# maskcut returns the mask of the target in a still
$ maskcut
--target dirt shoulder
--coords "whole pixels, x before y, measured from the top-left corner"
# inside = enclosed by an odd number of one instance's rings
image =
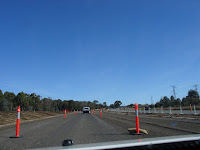
[[[29,111],[21,111],[20,116],[20,122],[24,122],[34,120],[39,120],[45,118],[47,118],[55,116],[64,115],[64,113],[62,112],[51,112],[35,111],[37,112]],[[16,118],[17,114],[15,111],[8,111],[6,112],[0,111],[0,126],[11,124],[16,122]]]
[[[160,117],[175,118],[185,118],[192,119],[196,119],[200,120],[200,115],[188,114],[156,114],[150,113],[152,114],[146,114],[147,116],[156,117]]]

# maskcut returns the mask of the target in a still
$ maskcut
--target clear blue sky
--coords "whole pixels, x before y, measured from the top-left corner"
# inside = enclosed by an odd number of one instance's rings
[[[168,96],[172,95],[172,85],[176,86],[177,97],[186,96],[189,89],[194,89],[193,84],[200,84],[200,0],[169,0],[165,1],[155,0],[151,1],[145,0],[100,0],[79,1],[73,0],[69,1],[61,0],[28,0],[20,1],[0,0],[0,62],[1,66],[0,77],[0,88],[3,92],[8,91],[16,93],[23,91],[27,93],[35,93],[45,97],[50,97],[54,99],[58,99],[67,100],[71,99],[92,101],[96,99],[102,102],[112,103],[116,100],[121,100],[123,104],[138,103],[150,103],[151,95],[154,102],[158,101],[162,96]]]

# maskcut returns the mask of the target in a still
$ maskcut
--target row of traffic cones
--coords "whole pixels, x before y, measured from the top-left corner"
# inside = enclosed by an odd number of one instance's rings
[[[133,133],[135,134],[139,134],[143,133],[148,134],[148,131],[143,129],[140,129],[139,126],[139,121],[138,110],[138,106],[136,102],[135,105],[135,114],[136,128],[129,128],[128,131],[133,134]],[[20,120],[20,106],[18,106],[17,109],[17,113],[16,128],[16,136],[14,137],[9,137],[12,138],[19,138],[19,134]],[[67,111],[65,108],[65,120],[67,116]],[[102,109],[101,107],[100,114],[101,119],[102,117]],[[93,110],[91,111],[94,116],[95,112],[95,111]],[[75,114],[75,109],[74,111],[74,116]],[[77,109],[77,113],[79,112]]]

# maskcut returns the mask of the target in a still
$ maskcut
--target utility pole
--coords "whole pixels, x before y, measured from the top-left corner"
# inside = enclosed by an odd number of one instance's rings
[[[153,97],[151,95],[151,103],[153,106]]]
[[[195,84],[194,87],[195,87],[195,91],[198,91],[198,84]]]
[[[177,87],[174,86],[170,86],[174,89],[173,90],[174,99],[176,99],[176,94],[178,93],[175,92],[175,88]]]

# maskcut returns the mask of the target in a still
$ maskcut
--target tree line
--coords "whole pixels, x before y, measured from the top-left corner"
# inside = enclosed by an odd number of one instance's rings
[[[8,92],[2,93],[1,89],[0,92],[0,111],[9,111],[16,110],[16,109],[18,105],[20,106],[22,111],[50,111],[55,112],[62,111],[65,109],[69,110],[67,111],[82,110],[83,107],[91,107],[89,108],[94,109],[106,108],[108,107],[105,101],[103,104],[99,103],[98,100],[94,100],[93,102],[87,101],[82,101],[66,100],[62,100],[60,99],[54,100],[50,98],[42,98],[41,100],[41,96],[34,93],[30,94],[29,94],[22,92],[21,92],[16,95],[12,92]]]
[[[108,107],[113,108],[119,108],[122,103],[120,100],[118,100],[113,103],[115,104],[110,104],[110,106]]]
[[[55,112],[62,111],[66,109],[69,111],[78,110],[82,110],[82,108],[87,106],[91,108],[91,109],[110,108],[119,108],[122,103],[119,99],[109,106],[108,107],[106,102],[103,102],[103,104],[99,103],[98,100],[94,100],[93,102],[89,101],[82,101],[66,100],[62,100],[60,99],[54,100],[50,98],[42,98],[41,100],[41,96],[34,93],[30,94],[25,93],[21,92],[16,95],[12,92],[8,92],[2,93],[1,89],[0,92],[0,111],[9,111],[16,110],[17,106],[20,105],[21,109],[24,111],[51,111]],[[181,105],[184,106],[195,105],[199,105],[200,103],[199,95],[197,91],[195,90],[189,90],[187,96],[182,98],[182,101],[179,97],[175,99],[173,95],[169,98],[165,96],[159,100],[161,101],[156,102],[156,104],[151,104],[150,107],[161,107],[161,106],[165,107],[169,107],[169,106],[173,107],[177,107]],[[134,104],[131,104],[126,107],[134,107]]]
[[[158,101],[155,105],[155,107],[159,107],[164,106],[162,107],[167,107],[171,106],[172,107],[177,107],[181,105],[182,106],[190,106],[190,104],[193,105],[199,105],[200,103],[199,95],[197,91],[195,90],[190,90],[189,89],[188,94],[187,96],[182,98],[182,100],[179,98],[175,99],[174,96],[172,96],[169,98],[166,96],[165,96]]]
[[[176,98],[175,100],[174,96],[172,96],[169,98],[166,96],[165,96],[159,100],[159,101],[154,104],[147,104],[141,105],[143,104],[138,104],[139,107],[148,106],[152,108],[155,107],[161,107],[161,106],[165,107],[165,108],[170,106],[173,107],[179,107],[180,105],[183,106],[190,106],[190,104],[193,105],[199,105],[200,103],[200,98],[198,92],[195,90],[189,90],[187,96],[182,98],[182,101],[180,98]],[[127,107],[131,108],[135,107],[135,104],[130,104],[125,107]]]

